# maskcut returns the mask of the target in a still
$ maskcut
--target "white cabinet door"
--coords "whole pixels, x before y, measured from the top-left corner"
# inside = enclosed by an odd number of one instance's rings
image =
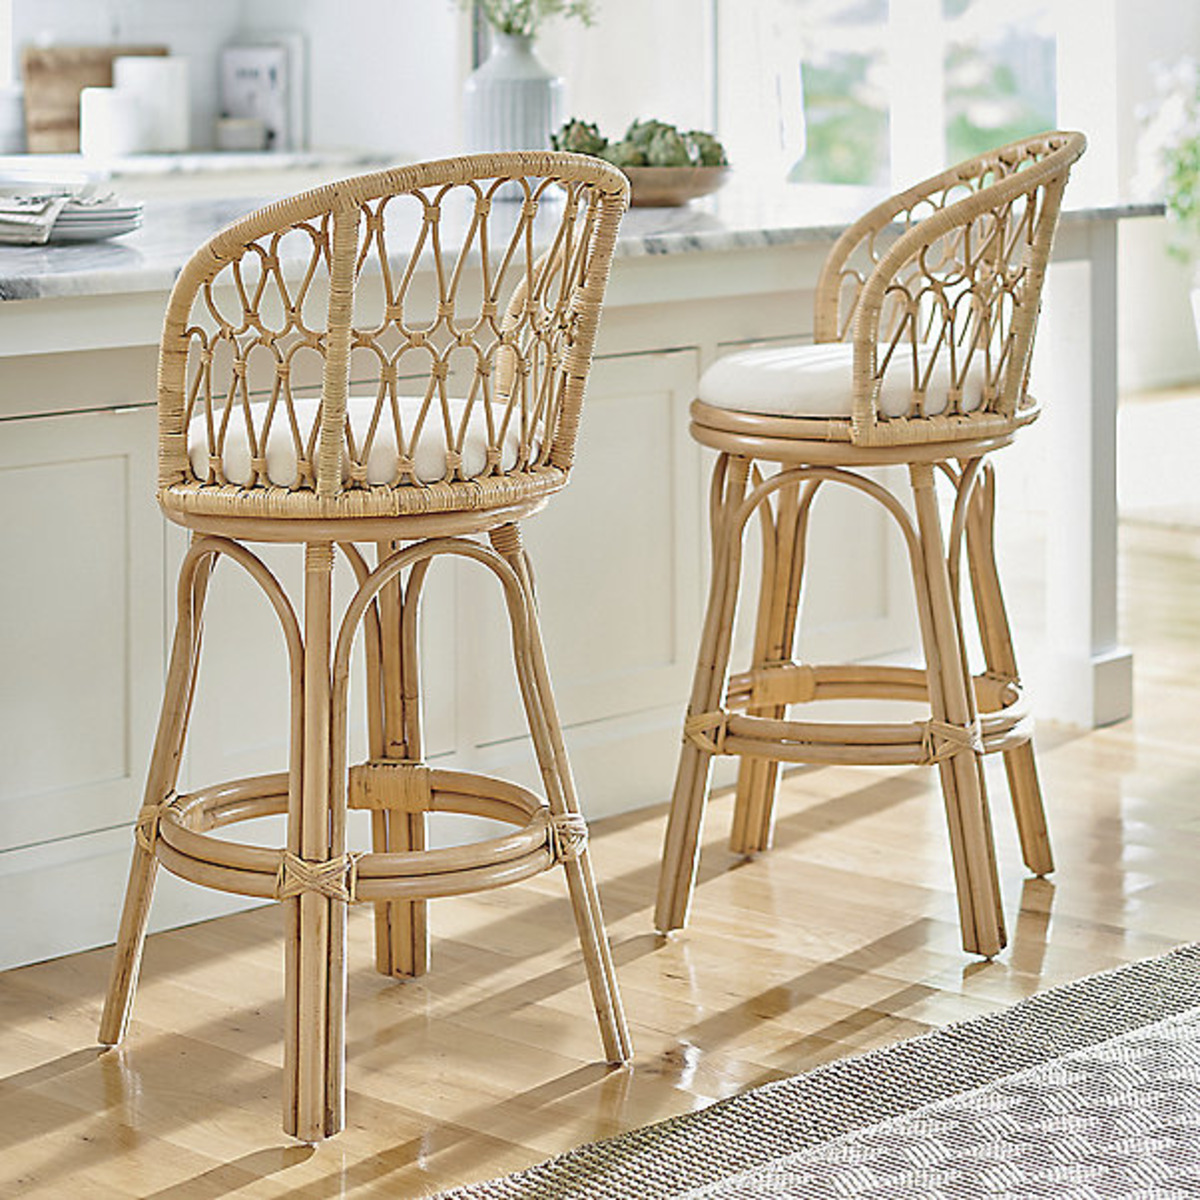
[[[0,665],[0,847],[6,849],[91,832],[131,821],[137,809],[156,717],[163,672],[163,529],[154,499],[155,415],[151,408],[0,422]]]
[[[163,680],[163,526],[154,501],[155,415],[151,408],[0,422],[0,742],[0,909],[20,916],[0,924],[0,968],[97,945],[113,938],[131,842],[129,828],[140,803]]]
[[[678,745],[680,724],[690,686],[703,594],[703,487],[699,449],[688,435],[688,407],[697,379],[698,356],[694,349],[597,360],[590,378],[575,466],[569,487],[522,527],[534,567],[549,665],[575,771],[590,815],[601,815],[666,799]],[[479,767],[533,783],[523,716],[518,702],[501,599],[497,587],[479,570],[459,569],[459,753]]]

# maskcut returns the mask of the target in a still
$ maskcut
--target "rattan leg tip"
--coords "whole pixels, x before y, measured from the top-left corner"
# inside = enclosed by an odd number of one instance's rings
[[[998,941],[985,946],[981,945],[970,946],[964,945],[965,953],[976,955],[986,963],[994,962],[1007,945],[1006,940],[1002,936]]]
[[[123,1041],[126,1031],[126,1025],[124,1021],[117,1022],[106,1012],[102,1017],[97,1034],[97,1044],[106,1049],[115,1048]]]
[[[676,931],[685,928],[688,920],[690,904],[681,907],[677,904],[673,904],[669,899],[663,899],[657,907],[654,916],[654,929],[662,938],[667,938]]]

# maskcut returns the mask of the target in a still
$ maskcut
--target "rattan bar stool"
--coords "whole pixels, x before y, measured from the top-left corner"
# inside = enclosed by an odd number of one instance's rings
[[[346,908],[357,901],[376,907],[376,965],[385,975],[419,975],[427,964],[426,899],[500,887],[563,866],[606,1058],[626,1062],[630,1047],[580,813],[554,704],[519,525],[568,482],[594,339],[628,185],[618,170],[578,155],[518,152],[424,163],[346,180],[261,209],[216,235],[184,266],[164,319],[159,371],[160,505],[193,535],[178,583],[178,616],[162,712],[142,809],[100,1040],[115,1045],[127,1026],[157,867],[214,889],[281,901],[285,919],[285,1131],[311,1142],[343,1128]],[[427,571],[437,558],[473,561],[494,575],[506,600],[517,679],[546,795],[498,779],[424,764],[417,656],[418,611]],[[290,667],[290,755],[285,772],[175,791],[197,671],[202,610],[216,560],[235,562],[260,586],[279,619]],[[352,644],[361,625],[365,636],[369,760],[347,765],[348,690]],[[513,825],[505,836],[448,848],[426,849],[426,813],[470,813]],[[304,580],[301,612],[248,542],[303,545]],[[286,815],[286,846],[254,847],[213,833],[228,824],[268,814]],[[358,587],[340,615],[330,599],[335,552],[346,554]],[[371,810],[373,852],[347,852],[347,808]]]
[[[718,452],[710,490],[712,582],[669,817],[656,913],[662,933],[685,925],[693,890],[712,758],[719,754],[740,756],[731,848],[747,856],[770,848],[779,763],[937,764],[945,800],[964,948],[991,957],[1006,941],[982,762],[984,753],[1003,752],[1025,863],[1039,876],[1053,867],[1027,715],[992,547],[995,490],[988,456],[1039,414],[1026,384],[1042,285],[1068,172],[1086,145],[1082,134],[1044,133],[972,159],[885,201],[852,225],[833,246],[817,283],[814,345],[746,350],[717,361],[704,375],[691,411],[693,437]],[[793,659],[807,526],[817,490],[837,483],[879,501],[899,528],[911,563],[925,668],[798,663]],[[763,565],[751,669],[731,675],[729,665],[746,526],[756,515],[763,530]],[[900,699],[928,703],[928,720],[840,723],[788,719],[788,706],[833,699]],[[973,678],[967,665],[958,595],[963,540],[987,670]],[[862,469],[896,464],[907,466],[912,506]],[[942,475],[955,497],[950,527],[944,537],[935,486]]]

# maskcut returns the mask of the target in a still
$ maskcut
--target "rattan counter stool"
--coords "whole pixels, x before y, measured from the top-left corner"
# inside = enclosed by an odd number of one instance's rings
[[[186,265],[168,302],[159,363],[160,503],[167,516],[192,531],[178,586],[178,615],[160,723],[146,787],[100,1041],[119,1043],[127,1023],[157,866],[204,886],[282,902],[285,933],[284,1129],[304,1141],[328,1137],[343,1128],[347,907],[357,901],[376,905],[376,967],[389,976],[419,975],[427,963],[426,899],[496,888],[563,866],[607,1061],[626,1062],[630,1047],[580,814],[547,671],[520,523],[568,482],[594,339],[628,185],[618,170],[578,155],[518,151],[418,164],[346,180],[263,208],[216,235]],[[545,796],[500,779],[424,765],[417,656],[418,610],[429,566],[436,558],[474,561],[495,576],[506,602],[516,674]],[[176,792],[200,651],[201,614],[216,560],[235,562],[259,585],[279,620],[290,668],[290,755],[284,772]],[[352,645],[360,625],[365,635],[369,760],[347,765],[348,688]],[[426,849],[426,813],[470,813],[514,825],[508,834],[466,845]],[[304,582],[301,612],[248,542],[303,546]],[[286,815],[286,846],[263,849],[213,834],[224,825],[267,814]],[[347,556],[358,587],[340,615],[330,599],[335,552]],[[371,810],[373,852],[347,852],[347,808]]]
[[[816,284],[814,345],[749,349],[718,360],[704,373],[692,411],[692,436],[718,452],[709,496],[713,574],[667,830],[655,920],[662,933],[685,925],[694,886],[711,763],[716,754],[740,756],[731,848],[747,856],[770,848],[779,764],[937,764],[946,809],[964,948],[991,957],[1006,941],[982,762],[984,753],[1003,752],[1025,863],[1039,876],[1053,867],[1031,736],[993,552],[994,480],[987,457],[1039,414],[1026,383],[1045,270],[1069,170],[1086,146],[1082,134],[1047,133],[974,158],[891,198],[855,222],[833,246]],[[837,483],[876,499],[896,521],[911,565],[925,666],[819,665],[793,660],[809,515],[818,489]],[[750,670],[731,674],[729,666],[746,525],[757,516],[763,532],[763,565]],[[906,722],[823,722],[788,719],[788,706],[816,701],[872,698],[928,702],[929,719]],[[964,648],[958,581],[964,539],[986,670],[972,679]],[[898,464],[906,466],[913,506],[862,469]],[[934,481],[947,480],[955,501],[948,533],[944,537]]]

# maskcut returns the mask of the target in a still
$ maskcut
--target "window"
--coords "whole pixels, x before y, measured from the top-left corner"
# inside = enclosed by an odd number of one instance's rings
[[[764,0],[749,7],[734,0],[718,0],[719,127],[737,161],[757,164],[763,172],[798,180],[885,186],[929,175],[947,163],[1056,124],[1054,0],[821,0]]]

